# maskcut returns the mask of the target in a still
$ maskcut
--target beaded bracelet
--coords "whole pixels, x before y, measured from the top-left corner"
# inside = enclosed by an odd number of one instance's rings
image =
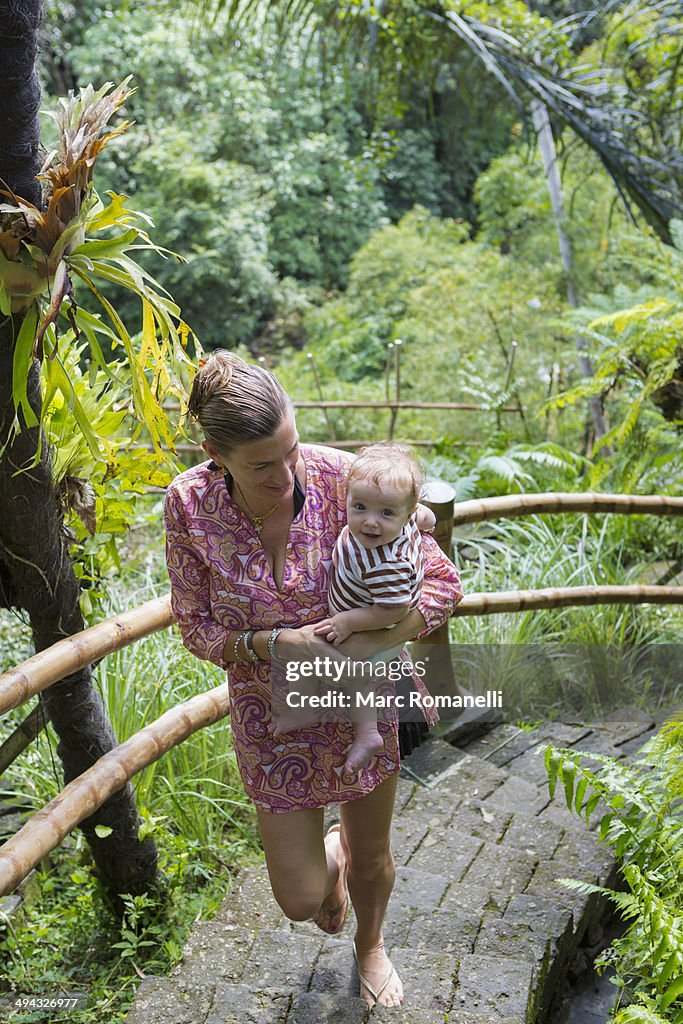
[[[255,663],[259,663],[260,659],[253,646],[253,637],[256,630],[248,630],[244,638],[244,646],[250,660]]]
[[[275,644],[279,636],[287,627],[275,627],[271,632],[267,645],[267,650],[271,660],[275,660]]]
[[[233,647],[234,660],[236,661],[240,660],[238,655],[238,651],[239,645],[246,637],[250,630],[244,630],[238,635]]]

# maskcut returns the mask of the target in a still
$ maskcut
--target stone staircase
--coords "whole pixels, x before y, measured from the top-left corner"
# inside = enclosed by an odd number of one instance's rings
[[[271,896],[266,867],[242,871],[215,919],[195,925],[182,959],[169,978],[144,978],[126,1019],[128,1024],[358,1024],[388,1019],[403,1024],[531,1024],[542,1021],[579,943],[605,913],[599,897],[570,892],[555,881],[566,876],[609,885],[616,879],[615,865],[609,852],[565,805],[563,793],[549,801],[541,749],[548,743],[624,757],[631,755],[653,731],[654,723],[637,711],[627,711],[591,727],[552,722],[528,732],[502,724],[462,749],[441,738],[428,741],[407,761],[411,775],[400,779],[392,839],[398,874],[385,925],[385,943],[404,984],[406,999],[402,1008],[368,1008],[358,996],[358,981],[350,947],[355,922],[349,920],[342,935],[327,937],[312,924],[288,922]]]

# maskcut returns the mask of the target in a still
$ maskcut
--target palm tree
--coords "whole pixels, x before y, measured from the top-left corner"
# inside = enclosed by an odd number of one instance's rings
[[[84,629],[79,604],[79,586],[69,556],[63,508],[52,478],[49,447],[40,441],[38,426],[27,426],[23,411],[15,412],[13,373],[17,342],[25,312],[3,312],[0,321],[0,605],[22,609],[28,614],[36,650],[44,649],[64,637]],[[0,0],[0,186],[37,207],[41,206],[39,131],[38,116],[40,89],[35,69],[36,35],[42,16],[41,0]],[[137,841],[139,819],[130,785],[126,786],[82,824],[99,875],[111,895],[145,891],[156,876],[156,849],[152,840]],[[50,687],[41,696],[41,705],[59,737],[58,753],[62,761],[65,783],[79,775],[118,743],[87,668]],[[40,421],[41,395],[38,361],[32,360],[27,370],[27,400],[36,417]],[[13,233],[7,227],[8,216],[0,214],[0,248],[9,259]],[[97,825],[106,826],[100,839],[95,830]],[[21,430],[12,429],[17,414]]]
[[[262,22],[264,8],[278,20],[279,32],[285,38],[290,25],[305,23],[322,33],[333,27],[343,46],[365,54],[366,64],[399,85],[403,67],[448,64],[463,46],[470,49],[537,133],[553,210],[570,306],[580,304],[574,284],[571,247],[565,228],[552,122],[570,129],[601,158],[632,218],[634,205],[663,241],[671,245],[670,221],[683,213],[683,155],[680,144],[680,69],[683,65],[683,46],[671,54],[667,67],[662,69],[655,101],[650,108],[614,70],[572,66],[568,41],[589,37],[597,24],[604,28],[612,14],[620,26],[646,12],[650,20],[650,35],[673,38],[680,34],[680,0],[612,0],[561,19],[551,26],[534,16],[533,9],[539,5],[526,0],[530,24],[514,24],[490,2],[490,18],[484,22],[458,12],[452,0],[433,3],[420,0],[375,0],[374,4],[342,0],[229,0],[194,0],[207,17],[225,12],[236,35],[244,24]],[[657,400],[667,418],[680,417],[683,358],[676,378],[662,388]],[[588,401],[593,433],[597,440],[607,432],[601,395],[592,395]],[[584,338],[576,337],[581,375],[591,378],[593,369]],[[515,27],[526,31],[528,43],[514,36]]]
[[[194,4],[207,19],[223,13],[236,37],[243,28],[264,25],[266,13],[275,19],[278,33],[285,39],[290,29],[333,34],[339,48],[366,55],[367,64],[399,86],[405,69],[446,64],[463,47],[469,48],[529,123],[532,99],[539,101],[558,124],[569,128],[597,154],[613,180],[629,212],[635,206],[664,241],[671,243],[669,221],[683,212],[683,154],[680,149],[680,102],[673,85],[679,78],[683,49],[673,56],[663,76],[657,110],[647,110],[612,69],[573,64],[570,43],[573,34],[582,37],[587,27],[617,12],[623,24],[645,11],[653,14],[652,33],[680,36],[680,0],[609,0],[552,24],[529,11],[527,23],[519,13],[507,15],[491,0],[486,21],[459,13],[456,0],[377,0],[373,3],[354,0],[194,0]],[[659,131],[658,122],[664,119],[679,130],[674,134]]]

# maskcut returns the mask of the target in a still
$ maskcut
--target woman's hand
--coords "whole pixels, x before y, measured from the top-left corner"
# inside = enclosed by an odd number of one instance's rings
[[[318,623],[294,628],[288,628],[279,634],[275,643],[275,656],[278,662],[295,661],[313,661],[316,657],[321,658],[330,657],[339,662],[344,662],[348,660],[330,643],[323,636],[316,633],[316,628],[322,624]]]

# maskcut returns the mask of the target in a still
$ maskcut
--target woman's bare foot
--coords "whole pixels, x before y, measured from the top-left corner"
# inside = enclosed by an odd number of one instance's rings
[[[354,723],[354,740],[349,748],[343,768],[343,776],[347,775],[355,778],[359,771],[367,765],[371,758],[382,752],[384,745],[381,735],[375,726],[368,728],[365,724]]]
[[[338,823],[331,826],[325,837],[325,846],[332,854],[338,865],[338,879],[334,888],[322,903],[317,915],[312,919],[319,928],[329,934],[335,934],[339,932],[345,922],[349,906],[349,898],[346,880],[346,862],[341,842],[340,833],[341,827]]]
[[[360,995],[370,1008],[376,1004],[392,1007],[402,1005],[404,996],[402,982],[385,951],[383,941],[367,950],[359,949],[354,941],[354,951],[360,982]]]

